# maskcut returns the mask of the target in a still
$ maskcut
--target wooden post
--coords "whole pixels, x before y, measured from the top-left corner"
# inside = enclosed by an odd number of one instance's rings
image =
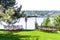
[[[37,25],[38,27],[37,23],[37,19],[38,15],[36,14],[34,14],[35,18],[35,28],[38,29],[38,28]]]
[[[27,29],[27,17],[25,17],[25,29]]]

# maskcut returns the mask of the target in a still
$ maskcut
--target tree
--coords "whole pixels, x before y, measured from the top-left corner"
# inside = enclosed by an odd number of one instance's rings
[[[44,19],[42,25],[43,26],[51,26],[51,25],[49,17],[48,17]]]
[[[1,5],[6,9],[10,8],[8,7],[13,7],[14,6],[16,1],[14,0],[0,0],[0,5]]]
[[[0,0],[0,4],[2,7],[0,7],[1,8],[4,10],[2,11],[0,11],[0,19],[7,22],[8,21],[14,19],[19,19],[20,17],[24,17],[25,16],[24,11],[21,11],[22,5],[18,8],[16,9],[14,8],[15,2],[15,0]]]
[[[14,14],[14,10],[11,8],[8,9],[4,12],[6,13],[0,12],[0,20],[6,21],[6,22],[10,20],[12,15]]]
[[[56,30],[60,30],[60,15],[54,14],[50,16],[53,17],[54,21],[54,26],[58,29]]]
[[[17,19],[21,17],[25,17],[26,15],[25,16],[24,11],[21,11],[22,5],[20,7],[13,11],[16,13],[12,16],[13,19]]]

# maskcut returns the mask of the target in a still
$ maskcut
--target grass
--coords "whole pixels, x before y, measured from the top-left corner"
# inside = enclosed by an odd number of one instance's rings
[[[30,31],[26,30],[24,31],[0,31],[0,40],[60,40],[60,33],[55,33],[43,32],[39,30],[35,30],[31,31],[30,29]]]

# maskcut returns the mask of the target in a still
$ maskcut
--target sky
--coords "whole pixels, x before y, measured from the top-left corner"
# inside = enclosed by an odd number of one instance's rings
[[[17,0],[15,1],[19,4],[17,4],[18,6],[22,5],[22,10],[40,10],[38,11],[43,10],[43,11],[46,10],[50,10],[48,11],[53,10],[58,10],[56,11],[60,10],[60,0]]]

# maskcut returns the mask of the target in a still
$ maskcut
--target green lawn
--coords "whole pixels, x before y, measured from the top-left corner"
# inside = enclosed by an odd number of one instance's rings
[[[35,30],[31,31],[0,31],[0,40],[60,40],[60,33],[53,33],[43,32],[39,30]]]

